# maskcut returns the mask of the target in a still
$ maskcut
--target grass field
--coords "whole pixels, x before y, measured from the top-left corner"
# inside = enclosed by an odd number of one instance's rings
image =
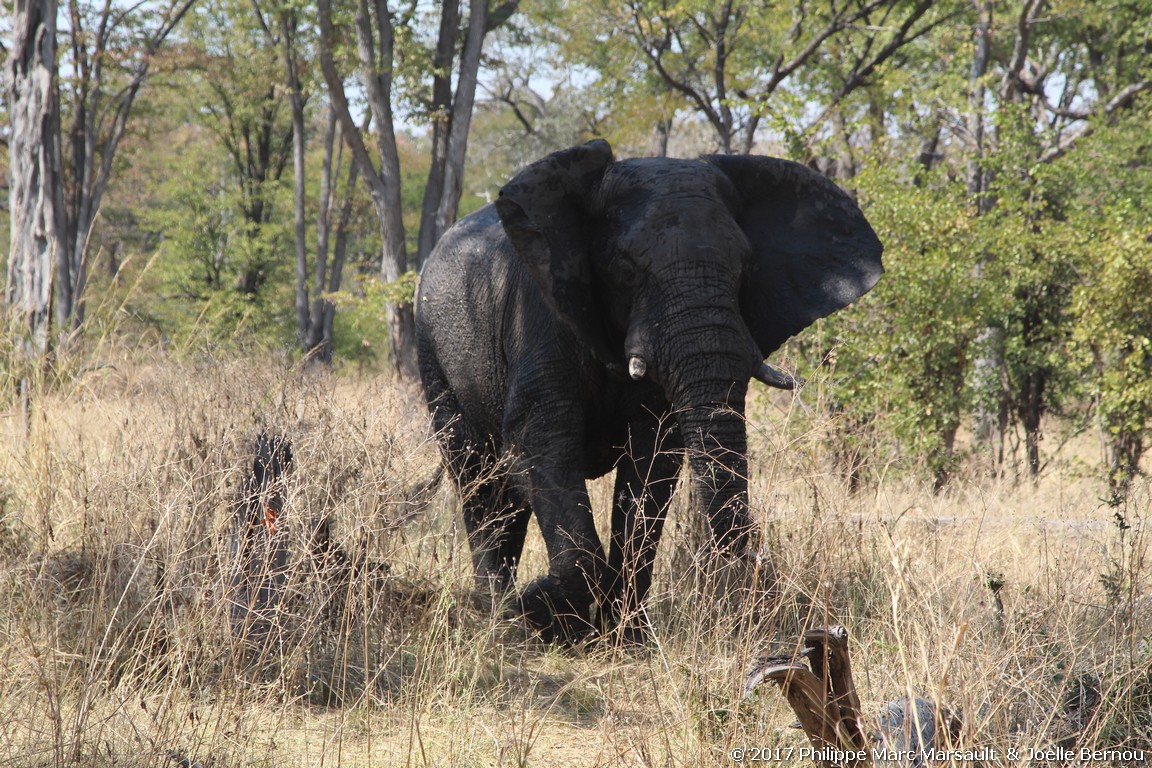
[[[962,714],[965,749],[987,749],[993,765],[1047,765],[1028,751],[1075,744],[1076,748],[1143,749],[1152,760],[1152,563],[1148,562],[1149,484],[1138,478],[1127,501],[1109,506],[1090,437],[1063,449],[1037,485],[985,479],[975,470],[937,496],[898,467],[880,468],[854,495],[831,468],[829,437],[838,426],[820,418],[818,383],[799,396],[755,394],[750,410],[751,494],[773,568],[755,572],[702,557],[704,534],[682,493],[661,547],[651,607],[652,645],[622,651],[604,643],[568,650],[539,646],[474,592],[455,494],[446,484],[424,498],[411,498],[414,486],[434,472],[438,459],[418,392],[381,376],[330,376],[267,354],[174,361],[135,353],[33,393],[27,410],[10,396],[0,427],[0,766],[632,766],[734,765],[733,749],[782,749],[780,765],[811,765],[797,756],[807,743],[779,692],[767,684],[743,700],[744,673],[762,653],[788,653],[806,627],[839,622],[850,630],[855,674],[866,713],[901,695],[926,695]],[[229,630],[230,526],[241,479],[261,430],[289,437],[295,457],[277,527],[291,562],[270,653],[255,663]],[[328,519],[342,558],[307,556],[309,529]],[[521,573],[530,577],[544,568],[543,545],[533,537]],[[611,485],[595,483],[592,502],[605,510]]]

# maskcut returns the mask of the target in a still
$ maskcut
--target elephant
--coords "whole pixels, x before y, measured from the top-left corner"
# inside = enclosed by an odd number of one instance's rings
[[[554,153],[527,166],[501,189],[498,199],[458,221],[441,239],[422,267],[414,311],[421,383],[446,466],[458,486],[477,583],[502,600],[544,639],[568,642],[639,619],[650,587],[657,545],[685,457],[711,533],[712,550],[745,557],[756,528],[749,513],[745,397],[751,378],[786,389],[795,383],[764,360],[791,336],[869,291],[882,275],[882,244],[854,200],[825,177],[801,164],[764,156],[709,155],[696,159],[642,158],[616,160],[607,141],[597,140]],[[534,514],[546,546],[549,571],[514,596],[514,581],[530,518]],[[616,471],[607,554],[595,527],[586,481]]]

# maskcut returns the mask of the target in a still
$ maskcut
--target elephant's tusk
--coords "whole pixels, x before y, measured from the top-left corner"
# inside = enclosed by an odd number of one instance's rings
[[[629,375],[634,380],[639,381],[645,377],[647,370],[647,365],[645,360],[638,355],[633,355],[629,357],[628,364]]]
[[[754,369],[753,378],[768,386],[788,390],[793,390],[803,385],[804,380],[784,372],[764,362],[762,362]]]

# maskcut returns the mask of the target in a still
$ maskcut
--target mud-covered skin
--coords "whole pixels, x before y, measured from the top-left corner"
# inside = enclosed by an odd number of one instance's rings
[[[464,514],[478,580],[501,595],[512,587],[530,516],[535,514],[548,550],[549,573],[529,584],[515,605],[544,637],[571,640],[590,630],[591,606],[599,604],[601,619],[635,621],[651,582],[652,560],[685,452],[718,548],[741,553],[753,529],[748,513],[744,399],[750,376],[764,357],[810,322],[855,300],[879,279],[881,245],[854,203],[827,180],[801,166],[767,158],[712,157],[699,160],[644,159],[613,162],[607,143],[594,142],[551,155],[526,168],[503,189],[500,200],[463,219],[443,237],[424,267],[415,311],[422,383],[449,469],[462,490]],[[595,531],[585,481],[616,469],[611,536],[607,554]]]

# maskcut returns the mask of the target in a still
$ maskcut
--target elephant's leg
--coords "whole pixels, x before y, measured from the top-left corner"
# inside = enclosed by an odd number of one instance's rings
[[[509,591],[514,584],[517,566],[521,555],[531,511],[515,487],[504,476],[482,481],[478,479],[481,473],[473,472],[473,483],[464,483],[460,486],[465,496],[462,503],[464,521],[467,530],[477,584],[480,588],[490,590],[494,596],[501,596]]]
[[[609,592],[609,621],[619,624],[627,635],[639,637],[644,633],[643,605],[651,585],[654,559],[683,458],[683,445],[675,425],[663,424],[654,416],[632,426],[629,444],[617,467],[613,499],[611,544],[609,558],[609,569],[613,579]]]
[[[606,566],[603,548],[595,529],[589,500],[582,473],[572,468],[538,464],[526,470],[525,478],[530,489],[531,504],[548,551],[549,573],[531,582],[520,597],[519,608],[524,617],[545,641],[573,642],[594,630],[590,617],[592,604],[603,596]]]
[[[460,405],[431,352],[423,352],[424,369],[422,373],[426,394],[431,405],[433,427],[447,466],[451,473],[462,500],[463,513],[478,589],[491,591],[494,596],[502,596],[513,586],[517,563],[521,554],[531,510],[507,477],[505,464],[499,459],[497,447],[491,437],[477,435],[469,431]]]
[[[548,574],[531,582],[520,596],[518,608],[526,620],[547,641],[573,642],[594,629],[590,619],[592,605],[604,594],[607,565],[603,546],[596,530],[585,480],[588,393],[580,350],[569,338],[540,339],[541,323],[533,323],[529,330],[535,334],[528,355],[518,359],[518,367],[510,371],[501,436],[510,467],[509,476],[533,512],[548,552]],[[540,349],[549,350],[542,358]]]

